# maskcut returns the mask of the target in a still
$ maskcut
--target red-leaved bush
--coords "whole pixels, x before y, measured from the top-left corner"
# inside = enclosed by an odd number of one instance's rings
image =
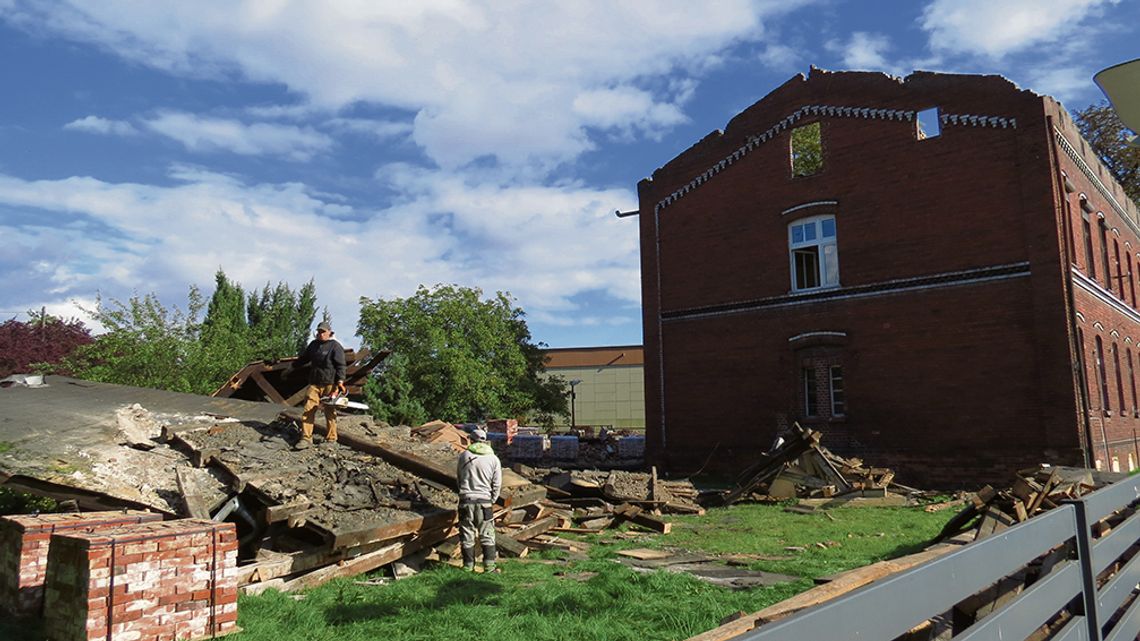
[[[74,319],[66,321],[52,316],[46,316],[25,323],[12,319],[0,324],[0,379],[15,373],[30,373],[30,365],[37,363],[55,364],[68,355],[77,347],[94,341],[90,331],[78,320]],[[53,368],[52,373],[66,374],[70,373]]]

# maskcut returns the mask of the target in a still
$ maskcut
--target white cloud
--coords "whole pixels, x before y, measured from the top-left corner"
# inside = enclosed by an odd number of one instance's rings
[[[396,206],[377,210],[356,209],[297,184],[248,184],[236,178],[180,165],[171,171],[180,184],[165,187],[82,178],[30,181],[0,174],[0,207],[23,214],[0,218],[0,264],[11,277],[0,283],[0,300],[61,303],[97,291],[121,299],[136,293],[156,292],[167,301],[184,301],[187,284],[196,283],[208,290],[218,267],[248,287],[283,280],[297,286],[315,277],[320,303],[328,306],[343,337],[354,333],[359,297],[409,296],[419,284],[453,283],[511,292],[537,319],[573,309],[572,297],[596,291],[636,306],[640,294],[636,222],[615,219],[612,210],[634,208],[635,194],[623,189],[594,189],[578,185],[530,186],[481,181],[462,175],[395,165],[382,172],[391,187],[404,194]]]
[[[857,70],[886,71],[897,75],[899,71],[897,66],[888,61],[885,54],[891,47],[889,39],[885,35],[863,32],[853,32],[849,40],[845,43],[832,41],[827,44],[828,49],[839,54],[847,68]]]
[[[678,105],[657,102],[649,92],[630,86],[620,86],[612,88],[584,91],[574,98],[572,103],[574,115],[579,116],[584,125],[608,129],[627,130],[640,129],[651,134],[687,121],[687,119]]]
[[[998,59],[1038,44],[1052,42],[1067,34],[1075,34],[1074,27],[1101,8],[1118,3],[1118,0],[933,0],[925,9],[920,20],[921,27],[929,33],[931,48],[937,52],[983,55],[992,59]],[[1079,37],[1095,37],[1092,33]]]
[[[582,0],[564,3],[478,3],[461,0],[424,0],[412,3],[311,3],[203,1],[191,3],[139,3],[126,0],[72,0],[68,3],[24,0],[7,20],[99,45],[127,59],[178,74],[244,78],[281,85],[315,105],[332,111],[362,101],[416,112],[414,139],[440,167],[455,168],[487,155],[506,163],[553,167],[593,147],[583,127],[598,125],[599,113],[575,104],[581,97],[592,103],[616,87],[639,89],[651,116],[627,109],[604,121],[618,132],[632,128],[650,133],[679,120],[677,96],[664,89],[649,90],[642,81],[717,64],[722,50],[738,42],[763,38],[763,20],[795,9],[814,0],[728,0],[700,6],[681,0],[648,4]]]
[[[264,123],[246,124],[238,120],[214,118],[179,112],[165,112],[145,121],[144,125],[152,131],[180,142],[189,150],[195,152],[210,152],[223,151],[244,155],[274,155],[302,161],[331,148],[333,143],[331,138],[309,127],[302,127]]]
[[[87,116],[70,122],[64,125],[64,129],[104,135],[117,135],[124,136],[138,134],[137,130],[129,122],[112,120],[92,115]]]
[[[382,141],[405,137],[412,133],[412,123],[384,120],[378,120],[358,118],[334,118],[325,122],[324,126],[335,130],[344,132],[364,134]]]
[[[1094,73],[1088,68],[1057,65],[1042,69],[1034,69],[1029,72],[1026,79],[1026,85],[1032,88],[1036,92],[1049,95],[1062,101],[1071,100],[1088,94],[1091,84],[1090,79]]]

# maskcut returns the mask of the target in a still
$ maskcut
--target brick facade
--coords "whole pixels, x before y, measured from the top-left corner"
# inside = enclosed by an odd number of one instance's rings
[[[237,538],[233,524],[191,519],[146,523],[99,532],[58,534],[52,537],[45,591],[45,632],[49,641],[157,641],[206,638],[237,631]]]
[[[39,616],[43,607],[43,588],[47,570],[49,545],[53,533],[80,532],[94,532],[126,525],[161,520],[161,515],[138,511],[114,511],[112,512],[66,513],[35,515],[17,515],[0,517],[0,608],[16,616]]]
[[[1140,462],[1133,430],[1140,429],[1127,361],[1140,369],[1140,317],[1131,293],[1140,270],[1138,211],[1093,156],[1059,103],[998,78],[917,72],[902,80],[865,72],[813,71],[786,83],[639,183],[646,381],[647,443],[651,459],[675,474],[740,470],[794,421],[824,432],[826,447],[896,469],[900,482],[938,487],[1009,481],[1010,470],[1043,462],[1080,465],[1084,460]],[[791,131],[819,122],[823,167],[813,175],[792,177]],[[812,221],[832,221],[833,247],[820,242],[800,265],[793,227],[806,225],[805,238],[829,232]],[[1080,197],[1093,221],[1091,239],[1100,280],[1089,277],[1080,220]],[[1102,341],[1111,411],[1102,410],[1094,367],[1096,336]],[[1087,422],[1078,361],[1080,336],[1091,390]],[[1103,215],[1111,281],[1104,278],[1102,242],[1096,222]],[[916,122],[932,107],[941,129],[921,132]],[[795,280],[816,268],[822,287]],[[826,282],[826,260],[837,266],[836,283]]]

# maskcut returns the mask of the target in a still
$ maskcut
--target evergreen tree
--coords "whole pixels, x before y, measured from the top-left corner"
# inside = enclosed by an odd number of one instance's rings
[[[1123,124],[1112,107],[1105,101],[1098,104],[1091,105],[1073,115],[1081,134],[1133,201],[1140,203],[1140,148],[1134,147],[1128,144],[1132,134]]]

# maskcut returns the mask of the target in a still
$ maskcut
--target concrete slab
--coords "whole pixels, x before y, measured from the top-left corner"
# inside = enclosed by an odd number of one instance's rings
[[[270,422],[280,413],[280,406],[257,402],[217,398],[48,376],[42,386],[14,385],[0,388],[0,482],[51,494],[51,485],[89,492],[87,507],[105,507],[98,496],[110,496],[129,504],[175,514],[179,510],[174,468],[185,465],[185,457],[156,442],[152,451],[141,451],[121,444],[141,441],[134,421],[144,415],[146,420],[157,424],[179,424],[214,420],[220,416],[249,421]],[[225,491],[205,471],[196,470],[193,477],[207,495]]]

